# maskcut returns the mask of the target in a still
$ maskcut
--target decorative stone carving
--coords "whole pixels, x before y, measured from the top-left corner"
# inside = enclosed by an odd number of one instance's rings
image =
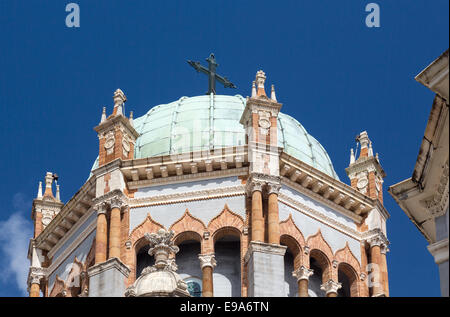
[[[389,242],[386,237],[381,230],[372,230],[375,231],[375,232],[373,236],[371,236],[366,240],[370,247],[378,246],[382,249],[380,250],[386,249],[389,244]]]
[[[216,268],[217,263],[215,259],[215,255],[213,254],[201,254],[197,257],[199,257],[201,269],[202,269],[207,266],[209,266],[214,269],[215,266]]]
[[[44,277],[45,279],[45,269],[44,269],[40,267],[30,267],[28,277],[28,285],[30,288],[31,284],[40,284],[40,282]]]
[[[273,194],[274,194],[278,195],[280,191],[281,187],[281,186],[282,185],[278,184],[269,183],[267,186],[268,191],[268,195]]]
[[[176,272],[177,268],[175,263],[175,259],[169,259],[169,253],[177,253],[179,249],[173,242],[174,232],[161,229],[156,233],[146,233],[145,237],[149,242],[149,255],[155,256],[155,265],[147,267],[143,270],[141,276],[135,281],[136,282],[125,291],[125,296],[130,297],[169,296],[175,296],[190,297],[189,292],[187,290],[187,285]]]
[[[304,280],[309,280],[309,277],[313,275],[313,273],[314,273],[312,269],[309,269],[304,266],[302,266],[296,270],[292,272],[292,274],[296,279],[297,277],[297,281]]]
[[[326,292],[327,296],[330,293],[337,293],[337,292],[342,286],[342,284],[334,281],[330,279],[329,281],[321,285],[320,289]]]

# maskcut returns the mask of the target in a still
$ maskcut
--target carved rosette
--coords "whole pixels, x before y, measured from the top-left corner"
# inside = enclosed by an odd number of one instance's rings
[[[203,268],[208,266],[214,269],[215,266],[216,268],[217,263],[215,259],[215,255],[213,254],[201,254],[197,257],[199,257],[201,269],[203,270]]]
[[[296,270],[292,272],[292,274],[296,279],[297,277],[297,281],[304,280],[309,280],[309,277],[314,273],[312,269],[309,269],[304,266],[302,266]]]
[[[326,292],[327,296],[330,293],[337,293],[337,292],[342,286],[342,284],[337,282],[330,279],[329,281],[321,285],[320,289]]]

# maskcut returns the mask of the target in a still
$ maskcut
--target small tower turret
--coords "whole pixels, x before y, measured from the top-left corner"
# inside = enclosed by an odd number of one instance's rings
[[[124,116],[123,106],[127,99],[122,90],[118,89],[114,92],[113,98],[114,102],[113,114],[106,118],[106,109],[104,106],[100,124],[93,129],[98,133],[99,141],[99,167],[119,158],[125,160],[134,158],[134,147],[136,139],[139,135],[133,126],[133,119],[131,114],[129,119]]]
[[[360,153],[358,159],[355,160],[355,155],[352,148],[351,151],[350,165],[346,170],[351,182],[351,186],[367,196],[374,199],[378,199],[383,203],[383,197],[382,188],[383,180],[386,175],[379,161],[378,155],[374,156],[373,153],[372,143],[369,138],[367,132],[363,130],[356,138],[356,140],[361,147]]]
[[[32,218],[34,225],[34,239],[40,234],[59,212],[64,204],[60,200],[59,185],[56,185],[56,198],[53,194],[52,185],[53,181],[57,179],[57,175],[47,171],[45,179],[45,191],[42,195],[42,182],[39,182],[38,191],[37,197],[33,202],[31,218]]]

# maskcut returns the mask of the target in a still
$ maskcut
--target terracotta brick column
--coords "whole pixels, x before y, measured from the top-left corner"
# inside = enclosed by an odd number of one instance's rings
[[[387,262],[386,253],[390,250],[385,246],[381,248],[381,267],[383,283],[383,288],[385,296],[389,296],[389,288],[388,279]]]
[[[337,282],[330,279],[329,281],[321,285],[321,290],[325,291],[326,293],[326,297],[337,297],[337,293],[338,291],[342,286],[342,284]]]
[[[372,267],[368,277],[372,277],[372,284],[371,291],[371,296],[385,296],[386,294],[384,287],[384,277],[387,273],[387,269],[384,264],[382,255],[381,250],[387,246],[387,240],[381,232],[375,236],[369,239],[368,242],[370,246],[370,263]]]
[[[33,283],[30,288],[29,297],[40,297],[40,285],[35,283]]]
[[[29,289],[29,297],[40,297],[40,286],[41,280],[45,275],[42,269],[42,268],[35,267],[31,267],[30,270],[28,279]]]
[[[110,229],[109,236],[109,258],[116,258],[120,259],[120,252],[121,230],[121,211],[123,204],[119,197],[114,197],[111,201]]]
[[[308,292],[309,277],[313,274],[313,270],[311,269],[306,268],[305,266],[302,266],[296,270],[292,273],[294,277],[298,278],[297,279],[298,285],[298,297],[309,297]]]
[[[213,297],[213,270],[216,265],[215,257],[214,254],[203,254],[205,255],[200,254],[199,256],[200,264],[202,272],[202,296],[205,297]]]
[[[277,184],[269,184],[268,187],[268,242],[274,244],[280,244],[280,233],[279,220],[278,199],[278,195],[281,185]]]
[[[251,221],[251,225],[252,241],[264,242],[264,224],[262,204],[262,183],[258,182],[253,182],[251,187],[252,193],[252,206]]]
[[[97,206],[97,226],[96,231],[95,260],[95,264],[101,263],[106,261],[107,249],[107,226],[106,211],[106,207],[103,203]]]

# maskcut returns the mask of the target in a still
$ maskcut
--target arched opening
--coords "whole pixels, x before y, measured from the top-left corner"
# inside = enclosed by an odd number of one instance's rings
[[[358,295],[357,274],[353,268],[349,264],[345,263],[340,263],[338,267],[338,281],[342,286],[338,291],[338,297],[357,297]]]
[[[280,237],[280,244],[288,247],[284,256],[284,276],[285,296],[290,297],[298,297],[298,283],[296,278],[292,274],[295,269],[299,268],[301,264],[300,259],[301,252],[300,251],[300,247],[294,238],[285,234]]]
[[[136,279],[140,277],[144,268],[154,265],[154,257],[149,255],[148,253],[149,249],[149,245],[147,244],[142,243],[140,247],[136,249]]]
[[[214,234],[214,251],[217,264],[213,273],[213,284],[214,296],[221,297],[241,297],[241,267],[240,244],[240,232],[234,228],[223,228]]]
[[[201,252],[201,237],[198,233],[192,232],[183,232],[175,237],[174,242],[179,248],[179,252],[175,256],[176,263],[178,268],[177,272],[179,275],[187,284],[190,295],[194,297],[202,297],[202,273],[198,256]]]
[[[330,276],[329,275],[330,270],[329,269],[330,264],[329,261],[324,253],[318,250],[312,250],[310,253],[310,267],[313,271],[313,275],[310,276],[308,286],[308,295],[311,297],[325,297],[326,293],[321,289],[321,285],[329,280]]]

